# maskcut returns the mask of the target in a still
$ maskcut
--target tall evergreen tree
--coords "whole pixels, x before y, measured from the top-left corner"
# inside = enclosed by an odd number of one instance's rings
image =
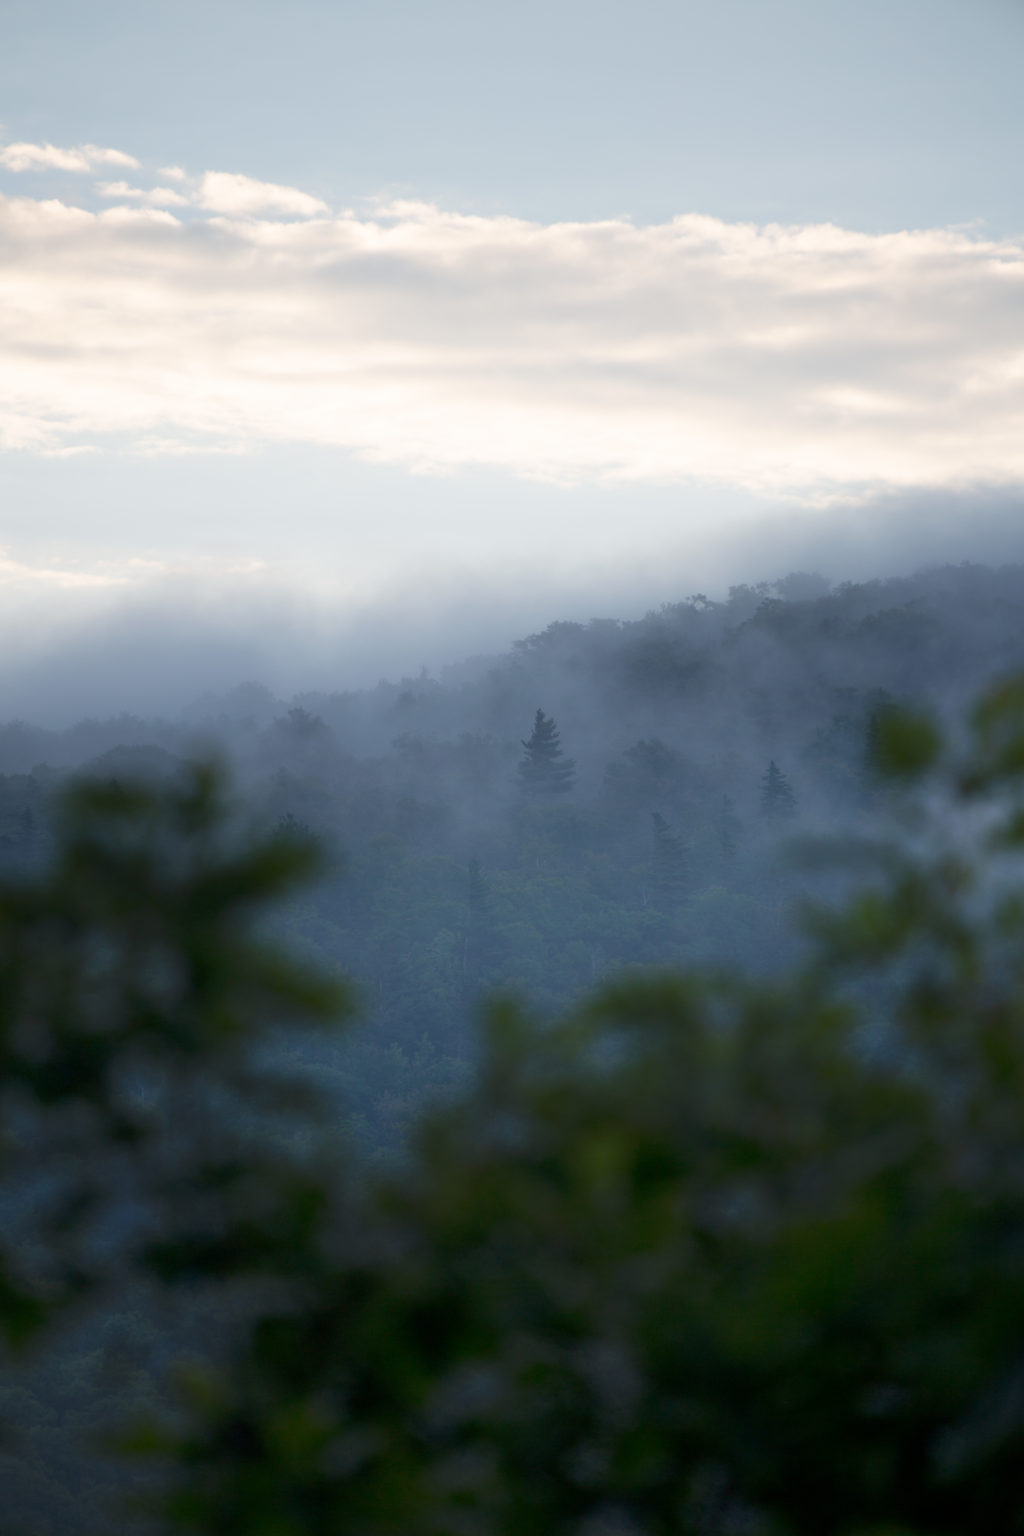
[[[654,840],[652,879],[652,888],[659,906],[666,908],[674,906],[684,897],[687,883],[687,850],[679,836],[673,832],[664,817],[659,812],[652,812],[652,821]]]
[[[772,821],[788,819],[795,815],[797,806],[796,797],[785,775],[778,767],[774,760],[771,760],[762,780],[761,789],[761,810],[765,819]]]
[[[572,789],[575,781],[575,761],[564,757],[560,742],[560,735],[554,720],[538,708],[530,738],[522,743],[525,754],[519,765],[519,779],[522,792],[532,797],[542,797],[566,793]]]

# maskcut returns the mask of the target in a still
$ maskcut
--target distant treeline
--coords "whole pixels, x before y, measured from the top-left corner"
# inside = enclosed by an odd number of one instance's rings
[[[885,805],[869,762],[877,723],[896,705],[924,706],[949,719],[986,681],[1024,665],[1024,567],[961,566],[837,588],[808,572],[732,590],[726,602],[695,595],[631,621],[557,622],[501,655],[366,690],[276,698],[256,681],[200,703],[183,719],[122,717],[48,732],[23,721],[0,725],[0,855],[10,867],[46,858],[51,791],[74,769],[117,780],[171,774],[182,759],[213,755],[226,760],[242,793],[242,815],[314,840],[327,855],[327,876],[288,910],[289,936],[311,959],[354,981],[365,1025],[343,1054],[323,1059],[370,1154],[390,1155],[423,1098],[463,1078],[472,1057],[472,1020],[483,995],[513,991],[542,1015],[553,1014],[611,973],[710,962],[734,971],[773,972],[798,958],[800,942],[787,917],[806,880],[780,853],[794,832],[813,835],[868,823]]]

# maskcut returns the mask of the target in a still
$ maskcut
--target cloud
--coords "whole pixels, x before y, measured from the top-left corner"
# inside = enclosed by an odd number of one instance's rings
[[[59,566],[40,565],[13,558],[8,550],[0,548],[0,590],[19,588],[102,589],[125,585],[130,579],[130,574],[109,570],[84,570],[73,565]]]
[[[217,172],[208,172],[201,178],[198,200],[202,207],[211,211],[236,216],[270,213],[310,217],[327,211],[327,205],[320,200],[295,188],[256,180],[240,174]]]
[[[71,148],[63,148],[47,144],[41,145],[23,142],[0,146],[0,166],[15,172],[50,169],[86,173],[101,165],[138,169],[140,164],[134,157],[119,150],[88,145]]]
[[[862,490],[1024,482],[1024,242],[990,240],[956,227],[872,235],[830,226],[756,226],[691,215],[641,228],[622,220],[541,225],[507,217],[470,217],[411,202],[329,217],[307,193],[211,172],[200,182],[201,211],[184,220],[154,206],[116,207],[97,213],[54,200],[0,199],[0,444],[42,452],[108,439],[150,452],[274,442],[337,445],[365,458],[438,473],[476,464],[557,481],[709,482],[826,498]]]
[[[121,167],[127,169],[136,169],[140,168],[140,162],[133,156],[117,149],[86,145],[83,152],[88,159],[91,166],[106,165]]]
[[[98,184],[98,190],[103,197],[131,201],[138,201],[147,206],[160,207],[187,206],[189,199],[174,189],[160,186],[147,190],[133,186],[123,181]]]

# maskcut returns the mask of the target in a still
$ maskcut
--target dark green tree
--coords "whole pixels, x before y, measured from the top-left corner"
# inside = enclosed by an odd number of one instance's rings
[[[229,1242],[230,1210],[239,1210],[262,1178],[271,1189],[280,1171],[271,1126],[287,1095],[270,1060],[275,1029],[289,1019],[307,1028],[332,1016],[343,1002],[340,990],[290,961],[258,926],[258,909],[305,880],[317,863],[314,848],[291,832],[254,841],[234,826],[223,786],[215,770],[197,767],[160,786],[97,781],[74,786],[58,806],[55,855],[48,867],[0,884],[0,1192],[9,1218],[0,1237],[0,1340],[16,1341],[131,1266],[170,1263],[169,1255]],[[293,1104],[304,1123],[315,1116],[315,1096],[294,1086]]]
[[[567,793],[572,789],[575,781],[575,760],[564,757],[559,732],[554,720],[538,708],[530,738],[522,743],[525,754],[519,765],[519,781],[521,789],[526,796],[541,798]]]
[[[891,726],[902,718],[902,712],[891,695],[884,690],[878,690],[873,693],[863,732],[863,748],[859,770],[860,801],[867,808],[877,808],[879,797],[888,787],[884,758],[885,746]]]
[[[795,795],[785,774],[780,769],[772,759],[761,781],[761,811],[765,821],[776,822],[791,819],[796,813],[797,804]]]

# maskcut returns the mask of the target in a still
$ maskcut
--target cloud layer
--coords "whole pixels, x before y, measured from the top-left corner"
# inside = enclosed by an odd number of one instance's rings
[[[114,206],[92,208],[37,196],[0,196],[0,445],[50,453],[116,441],[153,453],[284,441],[340,445],[362,456],[435,472],[474,464],[558,480],[716,481],[764,491],[827,495],[855,486],[878,488],[1024,481],[1024,242],[994,242],[958,228],[869,235],[827,226],[792,228],[730,224],[691,213],[659,226],[636,227],[626,221],[540,225],[510,218],[466,216],[411,202],[334,215],[306,192],[216,171],[194,179],[172,166],[175,189],[105,181],[95,191]],[[120,151],[12,144],[0,149],[0,164],[14,171],[135,165]]]

